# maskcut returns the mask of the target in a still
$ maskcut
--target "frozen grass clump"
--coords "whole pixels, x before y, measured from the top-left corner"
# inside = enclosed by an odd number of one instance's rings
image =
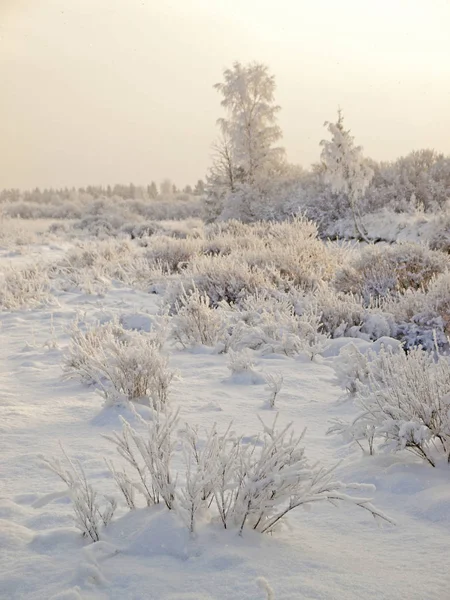
[[[51,302],[50,285],[50,281],[46,267],[35,264],[19,268],[9,267],[0,273],[0,309],[7,310],[15,310],[23,308],[32,308]]]
[[[11,247],[21,247],[36,242],[36,236],[22,225],[20,218],[13,218],[8,216],[7,211],[7,206],[3,205],[0,208],[0,246]]]
[[[269,275],[257,267],[251,267],[245,262],[240,260],[235,256],[222,256],[200,256],[192,260],[186,272],[186,290],[189,285],[189,279],[201,293],[208,295],[212,307],[217,307],[219,303],[223,301],[229,304],[239,304],[246,296],[269,289],[273,288],[274,284]]]
[[[71,501],[74,514],[74,523],[84,537],[88,538],[94,543],[100,540],[102,529],[108,525],[113,518],[117,505],[115,498],[108,496],[100,497],[97,491],[87,479],[84,469],[80,462],[76,463],[69,458],[65,451],[61,448],[65,461],[61,461],[58,457],[47,458],[43,457],[44,464],[63,481],[67,488],[67,495]],[[52,499],[55,495],[50,493],[48,500]],[[57,494],[56,497],[60,497],[64,494]],[[43,505],[41,499],[39,506]]]
[[[200,345],[210,346],[212,347],[216,345],[221,337],[225,326],[224,315],[223,311],[211,308],[209,297],[195,287],[187,292],[184,290],[175,304],[175,309],[176,313],[172,320],[172,335],[175,341],[179,342],[184,348]]]
[[[68,350],[64,358],[63,369],[66,378],[76,378],[85,383],[96,384],[100,388],[108,402],[143,400],[155,404],[166,404],[174,374],[168,367],[168,357],[162,353],[162,346],[165,340],[165,330],[147,333],[133,330],[126,330],[115,320],[83,331],[78,322],[73,325],[72,336]]]
[[[79,242],[73,247],[68,250],[63,260],[58,264],[62,271],[73,271],[88,268],[97,268],[104,272],[111,272],[116,269],[122,264],[130,261],[136,252],[136,248],[127,240],[117,240],[110,238],[110,239],[98,241],[87,241]]]
[[[245,349],[241,351],[236,351],[230,350],[228,354],[227,366],[231,372],[232,377],[233,376],[245,374],[251,374],[255,365],[253,357],[251,353],[248,349]]]
[[[268,404],[272,409],[275,408],[276,399],[281,391],[284,381],[283,375],[279,373],[269,373],[265,375],[266,384],[266,388],[270,394],[268,400]]]
[[[154,236],[149,243],[147,248],[144,254],[144,258],[150,263],[163,265],[170,273],[174,273],[179,272],[187,268],[190,263],[202,253],[202,241],[198,238],[178,238],[163,236]]]
[[[332,278],[339,263],[340,253],[339,249],[331,249],[317,238],[317,226],[312,222],[300,217],[292,220],[279,223],[271,222],[260,222],[245,224],[235,221],[229,221],[225,223],[216,223],[207,227],[205,232],[204,253],[210,255],[230,256],[230,258],[248,264],[250,268],[257,268],[268,273],[273,280],[309,289],[317,285],[321,279],[328,280]]]
[[[303,218],[296,219],[279,223],[259,224],[253,226],[259,239],[264,241],[259,247],[243,251],[243,258],[250,264],[261,268],[268,267],[279,274],[280,278],[289,282],[294,286],[307,289],[313,288],[321,281],[331,280],[339,264],[339,250],[330,248],[317,238],[317,228],[314,223]]]
[[[50,273],[56,285],[65,291],[77,289],[89,294],[104,293],[110,288],[113,280],[125,283],[129,282],[135,269],[140,256],[139,249],[128,240],[117,240],[109,238],[104,240],[88,240],[78,242],[68,250],[63,258],[51,266]]]

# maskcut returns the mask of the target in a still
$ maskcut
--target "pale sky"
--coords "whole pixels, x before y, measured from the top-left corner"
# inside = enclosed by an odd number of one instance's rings
[[[215,120],[222,115],[219,95],[211,86],[221,79],[222,70],[236,61],[256,60],[267,64],[277,80],[276,101],[281,105],[280,120],[289,160],[307,167],[319,158],[319,141],[327,134],[322,123],[335,117],[337,106],[342,105],[348,126],[369,157],[388,160],[426,146],[450,154],[450,0],[0,0],[0,186],[21,188],[134,182],[140,184],[169,177],[180,187],[204,177],[210,158],[210,146],[217,133]]]

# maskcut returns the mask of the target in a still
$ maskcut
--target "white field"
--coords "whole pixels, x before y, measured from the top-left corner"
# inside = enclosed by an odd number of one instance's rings
[[[64,497],[45,504],[43,497],[64,487],[55,475],[43,467],[40,455],[58,456],[61,442],[69,455],[82,463],[90,480],[103,493],[116,493],[103,458],[115,459],[115,449],[101,436],[120,429],[121,413],[139,429],[140,425],[128,409],[103,406],[103,399],[93,388],[74,381],[62,381],[61,361],[69,340],[68,328],[79,313],[89,322],[138,313],[151,317],[158,312],[160,297],[116,284],[101,297],[74,291],[58,293],[54,306],[0,312],[0,598],[6,600],[257,600],[266,596],[256,585],[256,578],[263,576],[270,582],[276,600],[444,600],[449,597],[450,503],[449,467],[441,463],[434,469],[405,452],[394,455],[364,456],[359,448],[325,435],[332,417],[351,417],[355,411],[351,401],[339,402],[343,392],[337,383],[332,364],[341,340],[312,361],[303,356],[289,357],[279,355],[255,356],[257,371],[282,373],[285,381],[274,410],[266,409],[267,391],[264,385],[238,384],[230,379],[225,356],[204,347],[191,352],[167,345],[171,364],[179,374],[170,399],[183,421],[206,428],[217,422],[222,429],[232,420],[236,431],[250,437],[260,431],[258,416],[270,424],[278,410],[280,426],[292,421],[296,432],[308,428],[304,441],[309,459],[330,465],[342,460],[335,474],[340,480],[376,484],[373,503],[397,522],[380,528],[368,513],[352,506],[317,505],[311,511],[293,510],[282,529],[269,537],[245,529],[243,537],[207,522],[192,537],[176,516],[160,507],[127,512],[121,504],[117,518],[104,531],[101,541],[90,545],[73,525],[70,502]],[[65,242],[27,246],[17,253],[2,247],[0,265],[22,263],[33,256],[49,261],[65,252]],[[179,447],[174,467],[179,466]]]

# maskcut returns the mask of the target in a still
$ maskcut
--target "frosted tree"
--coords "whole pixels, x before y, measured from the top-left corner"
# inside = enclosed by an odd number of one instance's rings
[[[213,86],[221,93],[223,98],[221,104],[227,110],[227,117],[219,119],[218,123],[225,138],[228,142],[232,162],[236,170],[242,170],[244,183],[255,184],[259,180],[277,171],[284,160],[284,149],[275,145],[282,137],[281,129],[277,124],[277,114],[280,108],[274,101],[275,83],[274,76],[270,75],[267,66],[259,63],[252,63],[245,65],[235,61],[231,69],[224,70],[224,81]]]
[[[222,186],[226,189],[233,191],[238,178],[237,167],[234,162],[233,147],[230,137],[224,132],[221,137],[213,144],[213,163],[208,176],[208,183],[211,184]]]
[[[160,187],[160,191],[162,195],[168,195],[172,194],[173,189],[173,185],[170,179],[165,179],[161,182]]]
[[[332,137],[331,141],[323,139],[320,143],[322,147],[321,158],[324,168],[324,180],[331,185],[332,190],[337,193],[343,193],[347,198],[352,215],[356,234],[360,238],[367,239],[367,234],[361,222],[360,211],[360,203],[373,177],[373,171],[368,165],[363,156],[361,146],[355,146],[354,139],[349,130],[345,130],[342,112],[339,108],[338,113],[338,119],[336,123],[324,122]]]
[[[227,193],[235,191],[237,182],[242,180],[242,169],[238,169],[234,160],[233,144],[228,134],[224,132],[212,146],[213,154],[213,162],[206,179],[207,179],[207,194],[205,201],[206,216],[208,221],[211,221],[218,217],[222,210],[224,199]]]
[[[150,199],[156,199],[158,195],[158,189],[156,184],[153,180],[150,185],[147,186],[147,192]]]
[[[205,186],[204,182],[200,179],[199,179],[196,184],[194,188],[194,195],[203,195],[203,194],[205,190]]]

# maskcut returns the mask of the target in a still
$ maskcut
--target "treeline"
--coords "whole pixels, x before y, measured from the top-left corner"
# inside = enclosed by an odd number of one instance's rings
[[[143,200],[152,200],[177,197],[183,200],[182,196],[203,196],[206,187],[202,180],[198,180],[195,186],[187,185],[180,189],[169,179],[164,179],[159,186],[153,180],[149,185],[119,184],[103,186],[99,185],[91,185],[84,187],[47,188],[43,189],[37,188],[26,191],[18,189],[5,189],[0,192],[0,202],[16,202],[20,200],[39,203],[51,203],[57,199],[74,201],[83,196],[87,195],[94,199],[119,197],[124,199]]]

